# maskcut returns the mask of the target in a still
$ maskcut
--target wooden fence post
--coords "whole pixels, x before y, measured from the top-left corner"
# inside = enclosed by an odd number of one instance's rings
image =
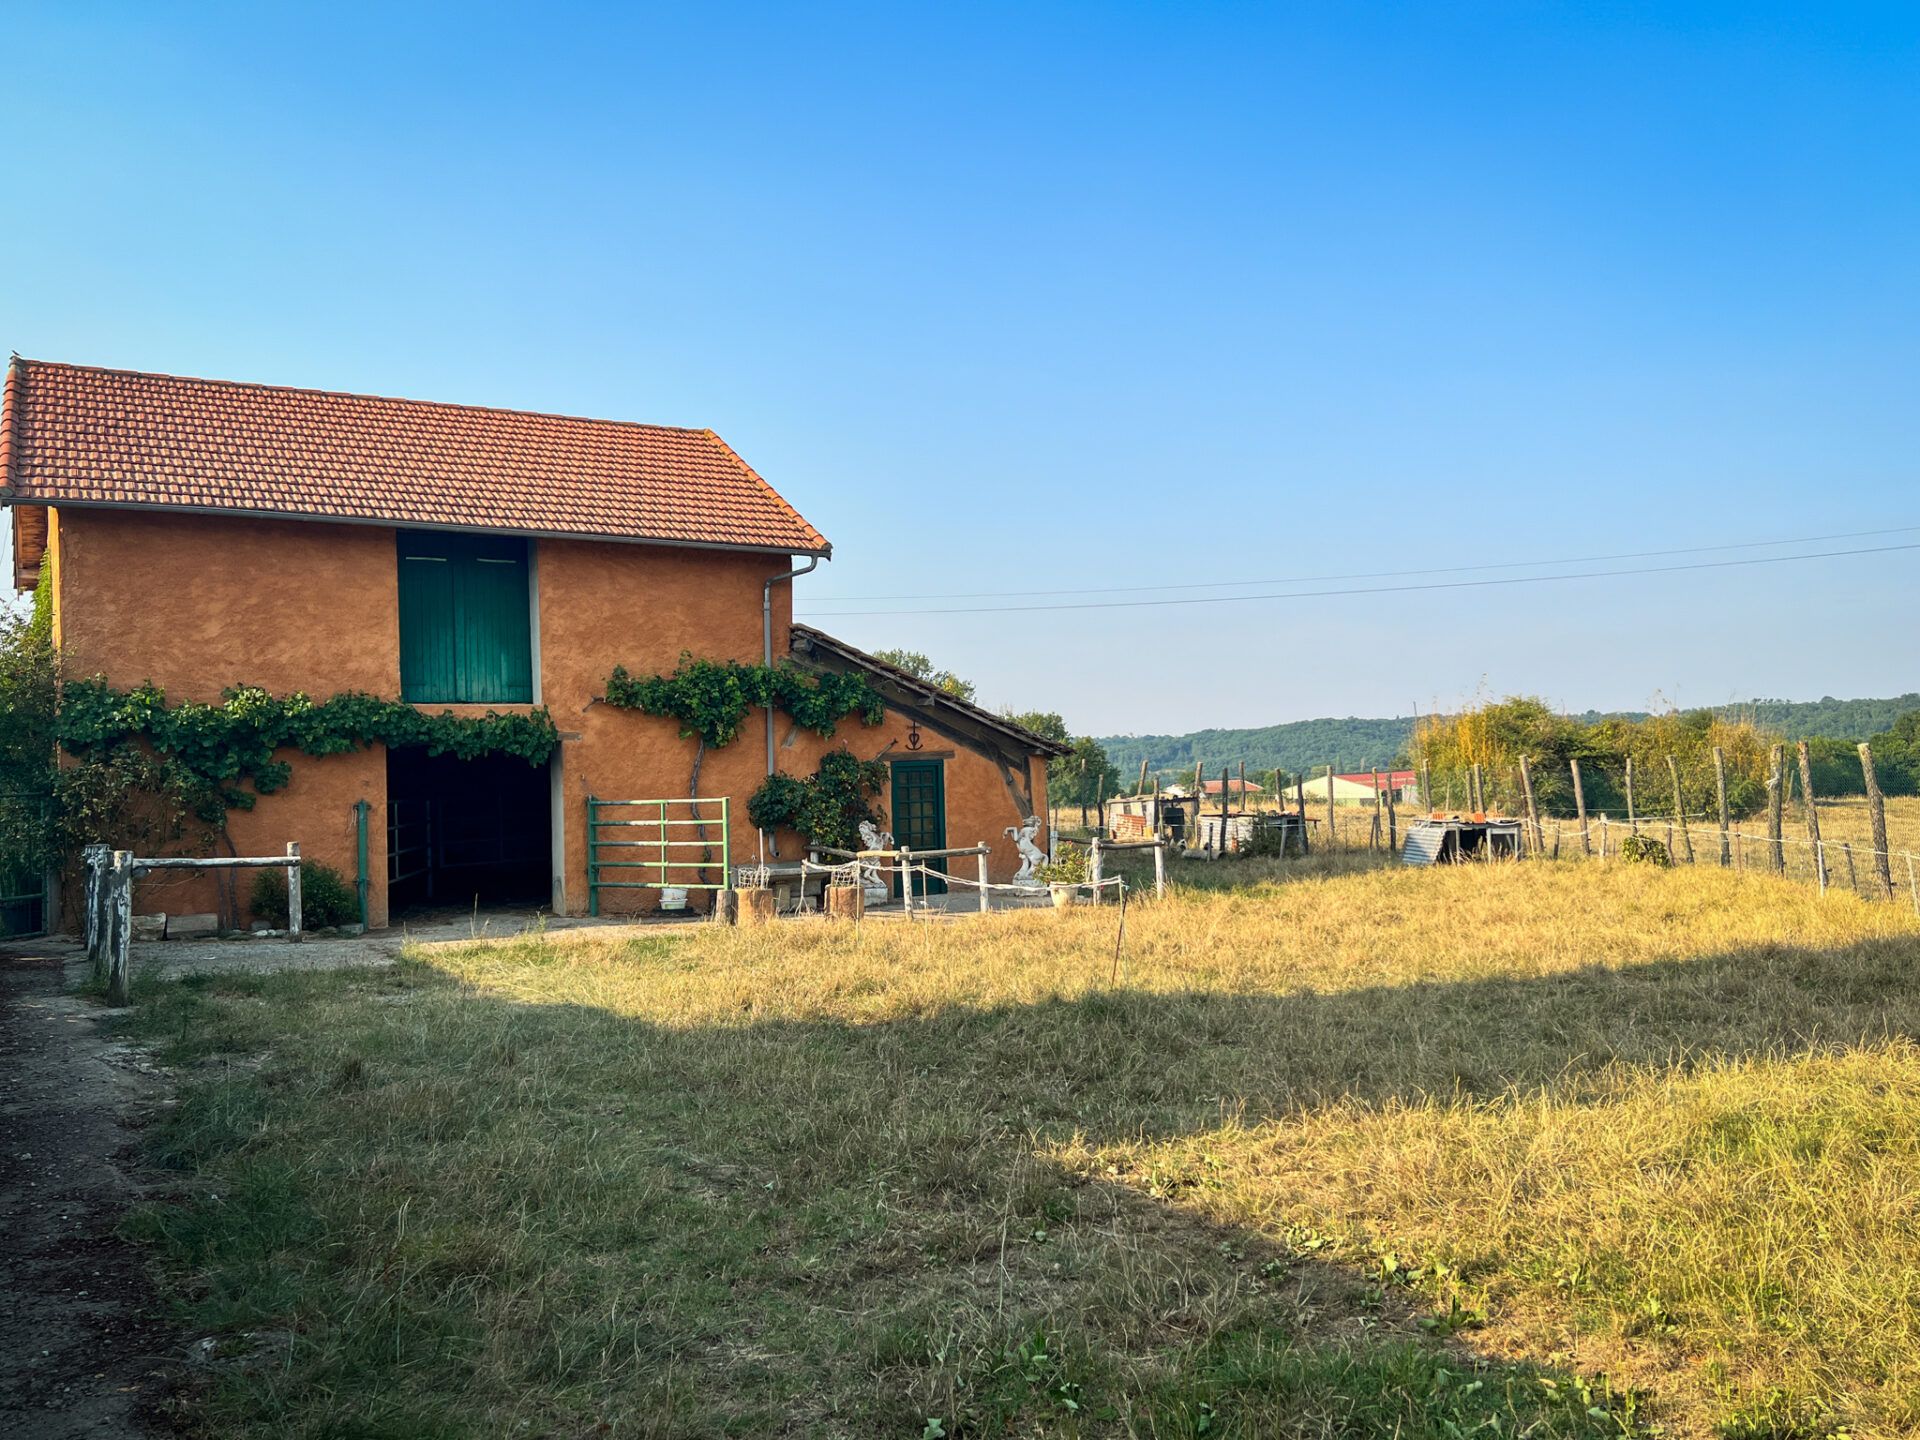
[[[1103,877],[1103,858],[1101,840],[1096,834],[1092,839],[1090,847],[1090,878],[1092,886],[1092,903],[1096,905],[1101,902],[1101,884]]]
[[[981,853],[976,856],[979,903],[980,913],[988,913],[991,907],[988,872],[988,846],[983,842],[980,848]],[[1143,757],[1143,770],[1145,762]]]
[[[1386,809],[1388,829],[1388,851],[1397,857],[1399,850],[1397,816],[1397,794],[1390,771],[1386,793]]]
[[[1852,894],[1858,895],[1857,871],[1850,842],[1842,842],[1842,850],[1849,878],[1849,887]]]
[[[1673,811],[1687,863],[1694,864],[1695,857],[1685,812],[1684,799],[1676,756],[1670,753],[1667,758],[1673,793]]]
[[[107,883],[111,906],[108,928],[107,1001],[110,1006],[126,1006],[129,1002],[130,981],[129,973],[132,906],[131,902],[134,854],[129,851],[114,851]]]
[[[1784,744],[1774,744],[1770,751],[1770,771],[1768,783],[1768,836],[1771,869],[1777,874],[1785,874],[1783,823],[1786,782],[1785,749]]]
[[[1382,842],[1383,798],[1380,785],[1380,775],[1378,769],[1372,769],[1371,776],[1375,800],[1369,837],[1369,851],[1377,850]]]
[[[1732,862],[1729,828],[1729,811],[1726,787],[1724,748],[1715,745],[1712,751],[1715,766],[1718,825],[1720,851],[1719,863],[1722,868],[1728,868]]]
[[[1599,857],[1602,861],[1606,861],[1608,850],[1608,816],[1603,812],[1600,817],[1600,834]]]
[[[1630,832],[1634,835],[1638,834],[1637,816],[1634,799],[1633,778],[1634,765],[1632,755],[1627,755],[1625,762],[1625,799],[1627,807]]]
[[[1304,780],[1303,775],[1296,774],[1296,801],[1303,857],[1311,854],[1311,848],[1305,811]]]
[[[913,879],[911,866],[913,853],[909,847],[900,847],[897,861],[901,878],[903,906],[906,913],[910,918],[914,911]]]
[[[1875,870],[1879,881],[1883,899],[1892,900],[1893,886],[1886,828],[1884,797],[1878,785],[1870,744],[1861,741],[1858,746],[1869,807]]]
[[[1544,849],[1544,837],[1540,824],[1528,757],[1523,754],[1520,758],[1520,771],[1527,818],[1529,846],[1535,859],[1542,858]]]
[[[1806,813],[1806,820],[1809,840],[1812,845],[1820,890],[1824,893],[1828,884],[1829,876],[1820,834],[1816,799],[1812,782],[1808,741],[1802,740],[1797,743],[1797,756]]]
[[[1335,849],[1336,823],[1334,804],[1334,764],[1329,762],[1327,768],[1327,849],[1330,856]]]
[[[1577,817],[1580,833],[1583,855],[1592,855],[1592,849],[1579,761],[1577,757],[1570,759],[1570,767]]]
[[[1156,899],[1164,899],[1166,886],[1166,844],[1162,841],[1156,841],[1153,849],[1154,859]]]
[[[289,924],[288,937],[290,942],[300,942],[303,938],[302,887],[299,857],[300,849],[298,842],[288,842],[286,852],[290,862],[286,868],[287,874]]]
[[[106,965],[104,902],[107,869],[111,861],[111,848],[105,844],[93,843],[84,847],[83,855],[86,868],[84,897],[85,913],[84,918],[86,949],[94,980],[99,981],[105,979]]]

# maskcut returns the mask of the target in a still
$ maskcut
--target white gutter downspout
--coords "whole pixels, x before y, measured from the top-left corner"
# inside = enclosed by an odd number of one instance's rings
[[[770,668],[773,662],[771,618],[771,589],[774,584],[784,581],[789,582],[816,569],[819,563],[819,556],[811,556],[802,567],[767,578],[763,586],[763,663]],[[776,768],[774,708],[769,705],[766,712],[766,774],[770,777],[775,774]],[[761,841],[763,852],[768,848],[768,835],[762,830]]]

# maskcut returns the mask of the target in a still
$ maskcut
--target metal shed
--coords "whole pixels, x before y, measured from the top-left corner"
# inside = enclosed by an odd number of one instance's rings
[[[1521,852],[1523,825],[1519,819],[1455,816],[1434,816],[1413,821],[1409,826],[1403,846],[1402,863],[1417,866],[1487,859],[1518,858]]]

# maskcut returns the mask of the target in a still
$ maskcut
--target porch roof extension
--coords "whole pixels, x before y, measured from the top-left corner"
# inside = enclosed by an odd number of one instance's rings
[[[827,540],[712,431],[89,367],[16,358],[8,370],[0,426],[0,502],[17,506],[95,506],[450,529],[815,555],[831,554]],[[16,583],[30,582],[44,539],[43,516],[17,526]]]

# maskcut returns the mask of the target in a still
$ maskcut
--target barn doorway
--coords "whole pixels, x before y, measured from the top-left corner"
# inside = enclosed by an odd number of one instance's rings
[[[430,756],[424,747],[390,748],[387,759],[389,907],[395,916],[409,910],[531,905],[546,905],[551,899],[552,835],[548,769],[502,753],[466,760],[449,755]]]

